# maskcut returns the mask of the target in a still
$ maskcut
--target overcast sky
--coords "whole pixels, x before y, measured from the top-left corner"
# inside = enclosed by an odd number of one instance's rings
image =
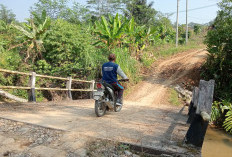
[[[189,17],[189,22],[193,22],[200,23],[200,24],[207,23],[215,18],[218,10],[219,9],[216,4],[217,3],[221,1],[219,0],[188,0],[189,6],[189,10],[190,8],[188,19]],[[10,9],[16,14],[16,18],[20,21],[24,21],[24,19],[29,17],[29,8],[34,5],[33,4],[37,2],[39,0],[0,0],[0,4],[6,5],[5,6],[9,9]],[[154,1],[154,6],[153,6],[156,10],[161,12],[164,13],[171,13],[176,12],[177,8],[177,0],[148,0],[148,2]],[[181,24],[185,23],[186,16],[184,11],[186,10],[186,0],[180,0],[179,4],[180,6],[179,10],[184,12],[180,12],[179,17],[179,21]],[[71,0],[74,1],[78,2],[81,4],[86,5],[86,0]],[[176,14],[173,14],[170,18],[173,23],[176,21]]]

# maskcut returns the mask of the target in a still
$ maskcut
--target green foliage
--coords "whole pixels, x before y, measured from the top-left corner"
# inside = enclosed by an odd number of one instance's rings
[[[72,8],[68,9],[68,13],[66,15],[65,19],[69,22],[77,24],[84,24],[89,22],[91,18],[91,15],[89,14],[90,10],[85,6],[81,5],[77,2],[74,2]]]
[[[92,10],[92,12],[91,12],[93,16],[98,17],[110,15],[116,15],[114,14],[120,12],[124,9],[125,3],[125,2],[129,0],[88,0],[87,0],[88,8],[89,6]]]
[[[211,122],[215,122],[219,120],[222,114],[220,108],[221,108],[220,105],[221,107],[220,103],[216,102],[214,102],[212,106],[211,121]]]
[[[179,106],[180,105],[180,101],[178,97],[178,93],[173,89],[171,89],[170,94],[169,101],[172,105]]]
[[[157,29],[157,27],[153,27],[151,28],[144,25],[142,26],[136,26],[133,16],[130,20],[122,19],[117,13],[115,17],[113,17],[109,16],[109,20],[108,20],[103,16],[101,17],[101,21],[96,21],[95,24],[95,33],[99,35],[99,40],[96,44],[100,43],[98,42],[104,43],[108,46],[109,50],[115,47],[128,47],[129,49],[130,54],[140,60],[142,58],[144,47],[145,49],[148,45],[156,43],[160,39],[160,35]],[[169,33],[170,32],[166,31],[168,37]]]
[[[31,10],[32,19],[25,23],[18,23],[14,22],[11,26],[0,19],[0,67],[7,69],[21,71],[34,71],[37,73],[65,77],[70,76],[88,80],[97,78],[103,63],[107,61],[107,57],[109,53],[114,53],[118,56],[116,61],[124,71],[130,79],[132,83],[136,83],[140,80],[139,73],[141,65],[150,66],[154,61],[156,57],[164,56],[173,54],[181,50],[185,50],[190,48],[181,47],[177,48],[170,48],[174,40],[175,32],[170,21],[167,17],[160,15],[157,19],[155,9],[152,8],[153,3],[147,4],[147,0],[106,0],[88,1],[90,9],[75,2],[70,6],[70,0],[39,0]],[[16,76],[8,76],[1,74],[0,77],[1,84],[8,85],[22,85],[26,86],[28,78]],[[61,82],[52,80],[45,80],[39,79],[36,86],[58,86],[56,85],[65,86]],[[27,98],[27,91],[17,90],[12,90],[11,93]],[[37,92],[40,101],[46,96],[45,93]],[[127,10],[125,17],[115,12],[123,13],[123,9]],[[168,43],[170,47],[164,49],[160,48]],[[146,51],[151,47],[159,49],[158,50]]]
[[[102,62],[102,57],[104,50],[98,51],[92,44],[94,41],[92,36],[89,31],[85,29],[81,26],[76,25],[60,19],[51,24],[51,30],[53,31],[49,31],[44,41],[44,46],[46,49],[46,53],[44,53],[44,59],[37,62],[36,70],[42,73],[66,77],[70,75],[81,77],[87,77],[85,76],[93,77],[95,72],[96,72],[94,68],[98,66],[99,62]]]
[[[42,14],[42,11],[45,10],[48,16],[53,19],[63,18],[69,13],[67,12],[71,9],[68,6],[68,4],[70,0],[39,0],[38,2],[33,5],[35,6],[31,8],[31,12],[33,13],[33,12],[39,15]]]
[[[212,122],[217,125],[221,126],[222,125],[227,132],[232,133],[232,104],[229,102],[224,100],[221,102],[214,101],[216,102],[214,102],[212,107],[211,122]]]
[[[0,4],[0,20],[4,21],[7,25],[8,24],[12,22],[13,21],[15,21],[15,16],[16,16],[11,10],[7,10],[7,8],[2,4]]]
[[[17,68],[22,67],[22,65],[20,64],[22,64],[20,55],[19,54],[12,51],[3,51],[5,52],[1,52],[0,55],[0,67],[5,69],[14,70]]]
[[[148,50],[147,52],[146,49],[141,58],[141,62],[144,66],[148,68],[149,67],[150,67],[153,62],[154,64],[155,58],[151,52],[150,54]]]
[[[194,32],[195,34],[199,34],[201,32],[201,28],[200,25],[194,25]]]
[[[41,14],[44,9],[46,11],[48,16],[52,19],[55,20],[60,18],[72,23],[79,24],[89,21],[91,18],[90,11],[88,8],[88,7],[81,5],[77,2],[76,1],[72,1],[72,7],[70,7],[71,0],[39,0],[38,2],[33,5],[35,6],[30,9],[31,13]]]
[[[223,127],[224,127],[226,131],[232,134],[232,105],[231,105],[229,110],[227,112],[225,116],[226,117],[224,123],[223,122]]]
[[[126,3],[126,10],[124,12],[127,17],[133,17],[135,18],[135,22],[139,25],[145,25],[150,26],[154,24],[155,20],[155,16],[157,13],[157,11],[153,8],[152,7],[154,2],[149,2],[151,3],[147,4],[147,0],[131,0]]]
[[[232,52],[232,44],[231,46],[232,38],[232,17],[231,13],[232,7],[231,5],[232,1],[230,0],[223,0],[219,5],[221,9],[218,13],[218,14],[215,20],[212,28],[208,33],[206,37],[205,44],[207,45],[207,49],[209,53],[209,55],[206,63],[204,67],[205,67],[205,72],[204,70],[203,76],[207,79],[215,79],[217,84],[215,92],[215,96],[218,98],[225,99],[231,99],[232,95]]]
[[[117,65],[118,63],[122,69],[125,73],[130,79],[132,83],[136,83],[140,80],[139,76],[139,72],[140,66],[139,62],[131,57],[128,49],[126,48],[116,48],[112,50],[112,53],[115,53],[117,57],[116,61]]]
[[[95,24],[96,27],[95,32],[96,33],[98,34],[101,42],[106,43],[109,48],[111,48],[115,46],[116,45],[120,45],[121,43],[121,39],[123,35],[124,33],[125,35],[125,28],[128,22],[124,20],[125,21],[121,22],[122,21],[118,14],[116,14],[116,16],[112,18],[113,17],[109,16],[109,21],[106,20],[104,16],[101,17],[101,21],[96,21]]]
[[[0,68],[4,69],[13,70],[24,71],[26,68],[24,64],[22,63],[21,58],[19,54],[13,51],[5,51],[0,53]],[[16,75],[4,73],[0,73],[0,85],[9,86],[19,85],[20,86],[27,86],[28,81],[27,83],[28,78],[23,77],[20,75]],[[27,91],[23,90],[9,90],[8,92],[12,93],[11,94],[25,98],[27,98]]]
[[[23,26],[15,24],[13,24],[11,25],[15,28],[22,34],[23,38],[22,44],[18,46],[24,47],[24,43],[25,44],[27,48],[26,52],[25,63],[31,56],[32,60],[32,63],[34,63],[34,61],[39,55],[41,59],[42,57],[42,52],[46,51],[45,50],[43,44],[43,39],[44,35],[49,28],[50,26],[51,20],[46,15],[46,11],[44,10],[41,15],[41,16],[36,15],[38,14],[33,13],[34,18],[29,20],[29,24],[25,23],[24,24]]]

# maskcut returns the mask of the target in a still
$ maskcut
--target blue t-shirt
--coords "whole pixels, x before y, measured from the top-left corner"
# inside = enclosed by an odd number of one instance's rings
[[[113,83],[117,82],[117,73],[118,65],[112,62],[106,62],[108,63],[104,63],[102,67],[102,76],[103,74],[102,80],[105,81],[110,84]]]

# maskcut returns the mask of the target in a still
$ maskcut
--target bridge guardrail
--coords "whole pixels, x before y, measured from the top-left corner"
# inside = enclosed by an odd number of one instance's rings
[[[67,91],[67,97],[72,100],[72,91],[79,91],[92,92],[92,94],[95,90],[94,89],[95,82],[94,80],[88,81],[86,80],[72,79],[72,77],[67,77],[67,78],[52,76],[37,74],[34,72],[28,73],[16,71],[13,71],[4,69],[0,69],[0,72],[8,73],[13,74],[25,75],[30,77],[28,85],[28,87],[18,86],[0,86],[0,89],[20,89],[29,90],[28,101],[32,102],[36,102],[35,90],[42,90],[61,91]],[[66,88],[49,88],[35,87],[36,81],[36,77],[44,78],[55,79],[66,81]],[[72,89],[72,82],[78,82],[89,83],[90,85],[88,89]]]

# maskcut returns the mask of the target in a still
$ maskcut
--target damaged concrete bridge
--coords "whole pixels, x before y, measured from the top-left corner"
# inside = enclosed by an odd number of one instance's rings
[[[176,106],[172,105],[167,101],[169,88],[176,84],[179,79],[189,74],[196,65],[203,62],[207,53],[206,51],[200,50],[181,54],[160,62],[153,72],[146,76],[145,80],[139,83],[127,97],[121,112],[109,112],[103,117],[97,118],[94,112],[94,101],[90,99],[88,100],[69,100],[58,102],[28,103],[0,103],[0,155],[9,153],[16,154],[24,154],[33,156],[67,156],[71,154],[74,156],[87,156],[86,145],[90,140],[100,139],[104,139],[126,143],[136,146],[143,147],[149,150],[156,150],[156,155],[160,155],[165,152],[169,155],[196,156],[200,155],[199,150],[183,143],[190,125],[186,123],[188,119],[188,107],[184,105]],[[176,70],[167,78],[160,77],[165,70],[176,65]]]

